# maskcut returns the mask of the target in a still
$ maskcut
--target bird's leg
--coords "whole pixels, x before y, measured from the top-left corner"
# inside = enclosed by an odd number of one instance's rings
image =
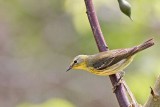
[[[126,72],[122,71],[118,74],[120,74],[120,77],[117,82],[121,81],[125,75],[125,73]]]
[[[121,80],[122,80],[125,74],[125,72],[123,71],[120,72],[120,77],[116,83],[114,84],[113,88],[113,92],[115,92],[117,88],[122,82]]]
[[[120,77],[117,81],[113,87],[113,92],[115,92],[119,85],[122,84],[124,87],[127,93],[129,98],[130,98],[131,102],[130,106],[128,107],[139,107],[140,106],[136,101],[134,96],[126,84],[126,83],[127,82],[123,81],[122,80],[125,75],[125,73],[126,72],[122,71],[118,74],[120,74]]]

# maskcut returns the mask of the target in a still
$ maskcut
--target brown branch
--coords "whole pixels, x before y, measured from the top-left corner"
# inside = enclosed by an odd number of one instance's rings
[[[106,43],[105,42],[104,37],[101,30],[98,20],[97,16],[96,15],[92,1],[93,0],[85,0],[86,7],[87,11],[86,12],[88,16],[89,21],[92,29],[92,33],[93,32],[96,43],[100,52],[105,51],[109,50],[108,49],[108,47]]]
[[[153,89],[151,87],[151,92],[150,96],[147,101],[143,107],[160,107],[160,76],[159,76],[156,81],[155,85]]]
[[[84,0],[85,2],[87,13],[86,11],[90,24],[90,25],[92,29],[93,34],[98,48],[100,52],[105,51],[109,50],[108,49],[108,47],[106,43],[105,42],[104,37],[101,30],[95,10],[93,4],[92,0]],[[115,92],[117,99],[119,103],[120,107],[129,107],[130,105],[130,104],[129,100],[125,91],[125,89],[122,84],[121,84]],[[109,76],[113,86],[117,83],[119,77],[120,77],[118,73],[110,76]]]

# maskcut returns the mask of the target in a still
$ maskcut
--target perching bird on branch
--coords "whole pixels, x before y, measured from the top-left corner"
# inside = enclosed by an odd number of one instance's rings
[[[121,71],[127,67],[132,61],[134,57],[135,54],[154,45],[154,43],[153,39],[150,39],[145,42],[137,46],[130,48],[122,49],[118,49],[101,52],[93,55],[80,55],[76,56],[72,62],[67,70],[68,72],[71,69],[79,69],[87,71],[97,75],[105,76],[107,75],[111,75]]]

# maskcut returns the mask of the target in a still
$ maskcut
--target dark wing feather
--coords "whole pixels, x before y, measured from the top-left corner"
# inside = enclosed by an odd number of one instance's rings
[[[98,70],[99,70],[107,66],[113,61],[114,57],[106,57],[108,58],[103,58],[98,61],[94,63],[93,62],[93,67],[97,69]]]
[[[132,52],[131,50],[133,49],[116,49],[118,50],[113,50],[105,52],[100,53],[96,55],[95,56],[94,61],[92,61],[92,65],[95,69],[100,70],[106,69],[108,67],[113,65],[126,58],[130,56],[131,51]]]

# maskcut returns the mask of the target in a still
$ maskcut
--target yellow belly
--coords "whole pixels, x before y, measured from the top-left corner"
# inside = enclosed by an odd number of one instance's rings
[[[133,55],[132,57],[125,59],[124,59],[117,63],[105,69],[101,70],[97,70],[91,67],[90,68],[89,67],[87,71],[91,72],[92,73],[97,75],[104,76],[111,75],[121,71],[127,67],[132,61],[133,59]]]

